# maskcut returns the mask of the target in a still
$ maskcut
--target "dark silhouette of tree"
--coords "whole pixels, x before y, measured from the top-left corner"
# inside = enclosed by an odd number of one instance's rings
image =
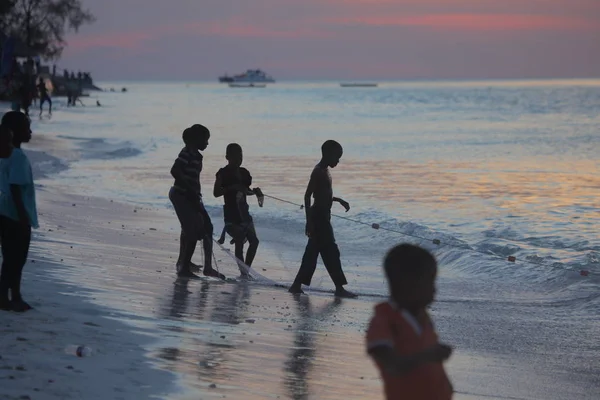
[[[82,25],[93,23],[95,18],[90,11],[84,9],[80,0],[0,0],[0,16],[4,25],[4,30],[7,35],[14,35],[29,47],[46,59],[55,59],[59,58],[66,44],[64,37],[68,31],[77,32]],[[1,13],[6,3],[13,3],[12,5],[6,4],[7,12],[3,17]]]
[[[6,28],[8,24],[9,15],[12,10],[15,6],[16,0],[0,0],[0,31],[2,31],[3,32]]]

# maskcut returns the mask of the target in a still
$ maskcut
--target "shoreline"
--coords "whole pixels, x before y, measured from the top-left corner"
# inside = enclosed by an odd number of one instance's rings
[[[124,322],[128,317],[117,308],[105,306],[95,301],[98,292],[61,277],[70,262],[60,263],[45,256],[45,232],[52,234],[43,216],[47,206],[39,201],[51,195],[46,187],[55,174],[68,168],[68,163],[42,150],[25,150],[32,164],[38,200],[38,209],[40,216],[40,228],[33,232],[30,253],[23,274],[23,293],[34,309],[22,314],[3,311],[0,332],[0,399],[120,399],[163,398],[167,395],[179,391],[176,374],[154,367],[147,348],[159,340],[153,330],[133,326]],[[90,357],[80,358],[64,351],[68,345],[83,345],[91,347],[93,353]]]
[[[97,399],[167,398],[174,400],[205,398],[230,398],[381,399],[382,386],[375,368],[364,352],[364,329],[377,299],[366,297],[337,303],[330,294],[315,290],[297,300],[285,290],[251,283],[228,283],[207,279],[192,282],[176,279],[174,266],[178,251],[179,225],[171,210],[159,207],[147,207],[99,197],[88,197],[52,174],[61,171],[79,158],[67,140],[48,133],[41,121],[28,152],[34,167],[41,227],[33,235],[31,258],[24,272],[24,296],[37,309],[28,315],[13,314],[0,342],[0,399],[14,399],[24,396],[42,400],[94,398],[92,392],[102,393]],[[568,318],[574,313],[567,302],[545,303],[538,300],[524,287],[516,298],[480,296],[478,280],[444,280],[432,312],[442,340],[457,347],[446,367],[456,390],[455,400],[490,399],[532,400],[593,399],[594,389],[599,388],[595,321],[578,320],[576,325]],[[290,226],[278,226],[275,220],[263,220],[261,249],[256,263],[257,270],[271,278],[288,281],[290,271],[278,257],[278,249],[286,243],[270,240],[283,237]],[[89,344],[97,353],[81,360],[63,353],[68,344]],[[234,262],[215,246],[218,265],[228,277],[238,272]],[[23,390],[30,373],[37,386]],[[218,215],[214,214],[215,232],[219,232]],[[27,371],[12,369],[22,365]],[[78,379],[69,379],[72,372]]]
[[[126,322],[127,330],[144,331],[153,336],[143,349],[145,359],[157,367],[175,374],[177,389],[165,396],[173,400],[192,400],[201,396],[209,398],[295,398],[320,399],[321,395],[334,399],[380,399],[381,384],[376,370],[363,350],[363,331],[370,316],[375,299],[344,300],[338,303],[329,293],[314,292],[296,299],[283,289],[249,283],[229,283],[207,279],[192,281],[176,279],[174,271],[178,233],[176,219],[167,210],[156,210],[93,198],[43,190],[40,196],[45,208],[44,225],[36,242],[36,254],[45,251],[45,259],[56,261],[64,258],[64,265],[53,272],[69,283],[81,283],[94,295],[93,302],[117,311],[110,316]],[[539,400],[562,399],[568,393],[572,399],[594,399],[590,388],[595,386],[595,351],[585,355],[581,349],[593,349],[593,323],[577,326],[582,337],[575,343],[566,342],[572,334],[571,323],[541,318],[543,307],[528,306],[522,309],[503,303],[447,301],[442,299],[433,305],[433,314],[442,339],[457,347],[447,367],[456,391],[455,400]],[[228,276],[236,270],[223,253],[216,253],[220,266]],[[579,361],[572,360],[565,366],[556,362],[572,352],[580,354]],[[497,335],[508,325],[513,333]],[[542,342],[531,341],[532,334],[543,338]],[[526,311],[515,321],[515,313]]]
[[[96,293],[57,279],[53,276],[60,267],[56,264],[38,259],[34,253],[24,271],[23,284],[25,295],[34,309],[23,314],[3,312],[0,328],[0,399],[119,399],[164,398],[165,394],[177,391],[174,376],[169,372],[152,367],[145,348],[156,341],[151,332],[133,328],[118,320],[122,318],[118,310],[101,306],[93,302]],[[81,358],[64,352],[68,345],[85,345],[93,350],[92,356]]]

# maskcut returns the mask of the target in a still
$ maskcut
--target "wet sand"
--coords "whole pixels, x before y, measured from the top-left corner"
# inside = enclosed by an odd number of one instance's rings
[[[374,304],[384,299],[364,297],[357,300],[336,300],[328,293],[311,292],[308,296],[293,297],[283,289],[250,282],[226,283],[210,279],[194,281],[175,279],[174,265],[178,247],[178,226],[172,211],[138,208],[105,200],[52,192],[51,187],[38,192],[42,225],[32,245],[34,263],[26,266],[25,292],[37,310],[28,315],[9,315],[11,327],[3,336],[22,336],[21,331],[33,333],[35,339],[43,337],[45,329],[56,333],[47,335],[48,348],[35,343],[2,341],[2,365],[18,365],[21,352],[30,358],[22,362],[30,375],[42,383],[53,378],[55,386],[38,384],[44,395],[31,398],[94,398],[85,388],[96,386],[105,392],[98,398],[131,399],[150,398],[150,394],[169,399],[225,398],[264,399],[383,399],[378,373],[364,352],[364,333]],[[440,300],[432,309],[442,340],[457,347],[447,367],[459,399],[596,399],[600,391],[596,321],[572,326],[567,319],[546,316],[533,300],[517,318],[509,303],[500,300],[496,303],[446,299],[440,286]],[[284,275],[273,249],[263,247],[256,264],[263,275]],[[100,354],[81,360],[61,353],[63,346],[72,342],[93,346]],[[2,370],[0,395],[27,394],[25,380],[9,380],[5,387],[6,375],[21,373]],[[217,266],[228,276],[237,276],[237,268],[224,252],[216,251]],[[149,370],[139,363],[144,354],[157,370]],[[66,283],[49,285],[47,276]],[[70,365],[83,373],[64,369]],[[46,328],[44,320],[51,320],[52,326]],[[66,379],[73,372],[78,379]],[[89,320],[99,327],[83,324]]]

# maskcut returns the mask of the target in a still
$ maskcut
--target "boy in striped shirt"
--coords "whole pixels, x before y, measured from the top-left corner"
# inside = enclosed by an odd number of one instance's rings
[[[177,264],[179,277],[198,278],[191,270],[192,265],[191,261],[195,250],[197,241],[202,240],[204,251],[204,275],[224,279],[224,275],[212,268],[212,244],[213,226],[210,218],[202,202],[200,179],[203,157],[200,151],[207,149],[210,131],[202,125],[196,124],[182,132],[185,145],[174,162],[171,172],[175,182],[169,193],[169,197],[176,212],[182,228],[180,243],[180,252]]]

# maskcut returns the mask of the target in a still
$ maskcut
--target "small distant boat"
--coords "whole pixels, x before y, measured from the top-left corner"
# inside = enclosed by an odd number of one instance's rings
[[[379,85],[376,83],[340,83],[340,86],[343,87],[376,87]]]
[[[275,79],[271,76],[259,69],[254,70],[249,69],[244,73],[232,76],[224,75],[219,78],[219,82],[224,83],[236,83],[240,82],[255,83],[275,83]]]
[[[263,83],[254,83],[242,82],[238,83],[236,82],[232,82],[234,83],[229,83],[229,87],[234,88],[265,88],[267,84]]]

